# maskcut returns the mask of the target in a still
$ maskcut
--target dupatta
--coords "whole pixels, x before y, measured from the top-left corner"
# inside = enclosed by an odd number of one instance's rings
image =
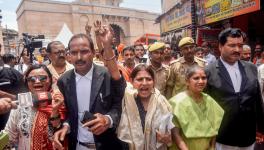
[[[145,125],[144,134],[142,127],[139,113],[136,102],[135,103],[135,98],[137,94],[137,90],[132,88],[128,86],[125,91],[125,93],[122,104],[122,111],[121,118],[119,126],[117,130],[118,138],[123,141],[129,143],[129,150],[138,150],[167,149],[166,145],[162,145],[160,148],[156,148],[158,143],[156,139],[156,131],[162,123],[161,118],[165,115],[171,114],[170,110],[170,106],[165,97],[161,95],[159,91],[155,89],[150,98],[148,106],[147,113],[145,119]]]
[[[52,105],[48,105],[45,107],[41,107],[37,108],[37,112],[35,118],[33,122],[31,134],[32,138],[31,147],[32,150],[53,150],[52,142],[49,138],[48,133],[48,121],[52,111]],[[59,110],[59,113],[61,117],[60,119],[63,120],[65,120],[66,109],[65,106],[61,106]],[[65,141],[64,144],[65,146]]]
[[[173,113],[177,120],[183,132],[186,138],[203,138],[216,136],[218,133],[219,128],[224,114],[224,110],[215,102],[215,100],[208,95],[202,92],[205,108],[203,112],[196,102],[185,92],[181,92],[174,97],[170,99],[170,103],[173,109]]]

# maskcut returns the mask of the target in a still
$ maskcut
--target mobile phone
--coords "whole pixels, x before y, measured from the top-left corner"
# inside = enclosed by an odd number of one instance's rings
[[[85,110],[82,121],[80,122],[83,123],[83,124],[92,120],[93,120],[97,118],[93,115],[95,114],[90,113],[92,112],[86,111]]]

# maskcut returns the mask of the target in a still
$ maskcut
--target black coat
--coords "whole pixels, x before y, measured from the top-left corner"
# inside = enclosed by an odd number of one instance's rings
[[[0,67],[0,90],[7,92],[11,94],[16,95],[19,93],[26,92],[27,90],[24,83],[23,76],[21,73],[16,70],[12,68],[4,67]],[[8,113],[2,114],[0,116],[0,130],[3,130],[8,120],[10,112],[6,112]]]
[[[97,150],[106,150],[110,148],[113,149],[118,150],[122,149],[122,145],[121,141],[117,137],[115,132],[120,120],[121,112],[121,105],[124,92],[126,85],[126,81],[122,78],[116,81],[112,79],[106,68],[94,64],[94,67],[92,81],[90,101],[90,109],[89,109],[91,113],[98,113],[110,115],[113,121],[113,127],[107,130],[99,136],[94,135],[94,138]],[[65,104],[67,109],[67,115],[69,124],[71,130],[69,136],[69,149],[73,150],[76,148],[78,129],[78,108],[77,101],[76,86],[75,75],[74,70],[70,70],[63,75],[58,81],[57,83],[60,90],[64,96],[65,100]],[[100,93],[102,94],[102,100],[100,95]]]
[[[256,137],[256,127],[260,127],[257,129],[263,132],[264,124],[263,106],[259,84],[257,77],[257,68],[253,64],[243,61],[238,61],[239,68],[242,76],[242,81],[240,91],[241,92],[235,93],[231,79],[227,70],[221,60],[219,60],[209,65],[206,69],[206,73],[208,78],[208,83],[207,87],[206,92],[218,102],[224,110],[225,112],[219,131],[216,141],[226,145],[243,147],[252,145],[255,141]]]

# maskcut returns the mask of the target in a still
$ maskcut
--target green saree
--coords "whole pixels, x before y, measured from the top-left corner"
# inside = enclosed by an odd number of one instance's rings
[[[172,107],[173,111],[173,121],[176,127],[181,128],[181,135],[184,141],[190,150],[205,150],[209,149],[211,139],[217,135],[223,116],[224,112],[222,108],[207,94],[203,93],[203,102],[197,103],[185,92],[181,92],[175,96],[170,99],[170,103]],[[174,145],[169,149],[175,150],[178,148]]]

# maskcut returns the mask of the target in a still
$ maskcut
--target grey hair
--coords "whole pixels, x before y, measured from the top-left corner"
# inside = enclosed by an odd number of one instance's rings
[[[186,71],[185,76],[186,81],[190,79],[198,70],[203,70],[204,72],[204,68],[197,65],[193,65],[193,66],[188,67]]]
[[[244,46],[243,44],[243,51],[247,49],[251,50],[251,47],[250,46],[245,44]]]

